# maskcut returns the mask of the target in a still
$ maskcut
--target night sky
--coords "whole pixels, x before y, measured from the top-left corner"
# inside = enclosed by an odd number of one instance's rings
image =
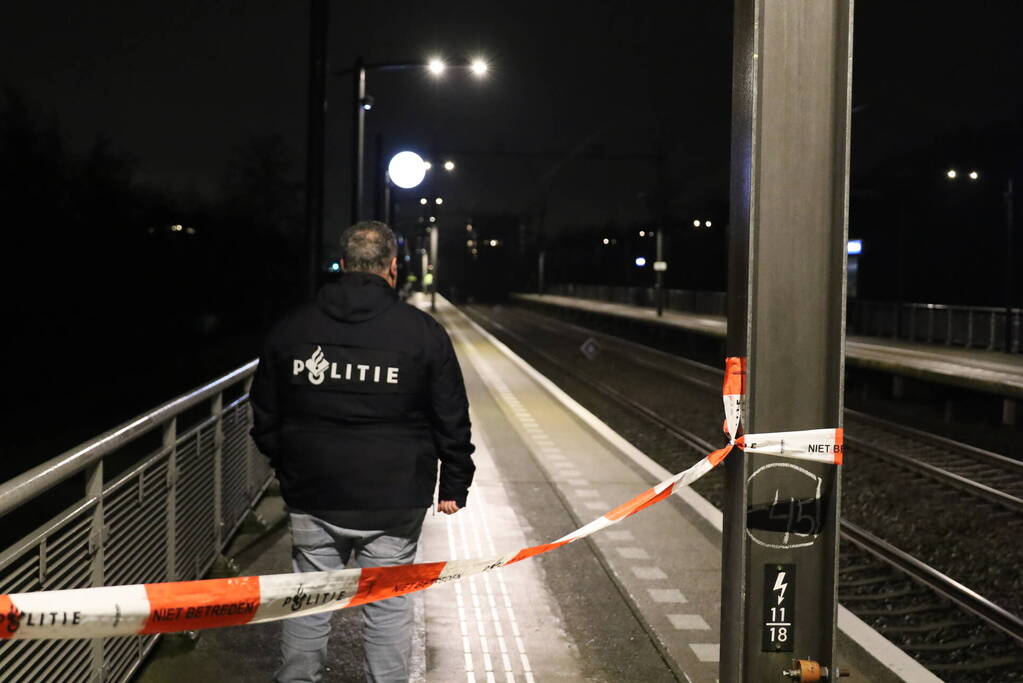
[[[524,212],[545,201],[551,226],[626,221],[647,210],[643,198],[654,179],[653,163],[645,159],[605,161],[592,156],[666,153],[673,211],[726,197],[730,95],[731,3],[723,2],[488,3],[476,2],[332,3],[328,59],[334,72],[350,66],[358,54],[369,62],[419,59],[436,53],[455,59],[480,54],[492,60],[492,77],[479,83],[462,73],[448,73],[440,83],[420,72],[370,73],[369,89],[377,104],[368,117],[367,164],[371,169],[373,136],[381,132],[388,146],[407,146],[423,151],[544,152],[535,158],[488,154],[460,158],[458,174],[442,180],[451,210]],[[230,156],[252,134],[278,133],[284,136],[296,179],[303,171],[307,42],[307,2],[124,2],[82,3],[57,0],[49,3],[6,3],[0,14],[0,82],[14,86],[55,117],[75,145],[85,146],[100,132],[137,162],[137,180],[162,188],[183,188],[214,196]],[[856,18],[854,175],[959,127],[981,127],[1019,115],[1023,62],[1018,34],[1023,4],[1012,0],[964,3],[895,3],[860,0]],[[347,220],[350,78],[333,77],[329,83],[327,220],[332,234]],[[559,159],[584,147],[594,154]]]

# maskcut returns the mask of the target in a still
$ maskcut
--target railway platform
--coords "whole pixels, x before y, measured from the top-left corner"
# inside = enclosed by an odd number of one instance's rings
[[[522,563],[416,594],[417,626],[413,681],[532,681],[714,681],[718,680],[721,513],[695,492],[687,490],[589,538]],[[554,540],[593,520],[669,474],[448,303],[439,299],[436,315],[449,330],[462,366],[471,405],[478,472],[466,509],[453,516],[427,515],[418,562],[485,556]],[[279,623],[204,631],[195,643],[179,637],[164,640],[138,679],[146,683],[187,680],[267,680],[275,665]],[[841,662],[853,671],[850,681],[934,681],[938,680],[850,613],[840,610]],[[238,538],[232,551],[242,574],[289,572],[289,534],[282,524],[258,539]],[[337,612],[327,681],[362,681],[357,608]],[[271,495],[261,502],[262,515],[271,525],[284,517],[282,502]]]
[[[996,395],[1015,402],[1023,398],[1023,356],[983,350],[961,348],[870,337],[849,336],[846,345],[846,361],[848,365],[888,373],[898,377],[906,377]],[[651,325],[661,325],[709,337],[724,339],[727,331],[727,322],[724,316],[680,312],[665,309],[659,318],[653,308],[549,294],[540,295],[519,293],[512,295],[513,301]],[[1015,416],[1015,406],[1010,404],[1005,411]]]

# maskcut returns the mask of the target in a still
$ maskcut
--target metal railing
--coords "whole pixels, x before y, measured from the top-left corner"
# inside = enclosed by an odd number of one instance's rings
[[[850,299],[847,303],[847,331],[849,335],[888,338],[942,345],[1004,351],[1006,344],[1006,308],[912,303],[878,302]],[[567,283],[549,286],[548,293],[652,308],[656,306],[656,295],[654,287],[634,287]],[[664,300],[666,309],[709,315],[726,315],[726,298],[724,292],[665,289]],[[1011,351],[1018,354],[1022,348],[1023,315],[1019,309],[1012,309]]]
[[[847,326],[849,334],[887,338],[997,351],[1004,351],[1006,346],[1006,308],[953,305],[864,301],[850,299],[847,308]],[[1020,353],[1021,312],[1013,308],[1011,317],[1012,333],[1011,352]]]
[[[74,495],[78,500],[0,552],[0,594],[195,579],[204,577],[270,481],[270,467],[247,435],[252,421],[248,395],[256,360],[97,437],[0,485],[0,515],[6,523],[23,511],[41,510],[50,515],[50,499],[56,492],[78,484],[84,472],[84,490]],[[159,636],[150,635],[89,640],[0,641],[0,678],[7,683],[126,681],[132,676]]]
[[[550,294],[591,299],[639,306],[656,307],[656,292],[654,287],[634,287],[567,283],[551,285],[547,290]],[[664,294],[665,307],[673,310],[713,315],[726,315],[726,297],[724,292],[665,289]]]

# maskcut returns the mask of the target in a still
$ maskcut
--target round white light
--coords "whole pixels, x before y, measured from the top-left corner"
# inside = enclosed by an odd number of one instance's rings
[[[704,222],[705,227],[712,227],[712,224],[710,220]]]
[[[694,220],[693,223],[694,227],[699,227],[701,226],[701,222],[698,220]]]
[[[977,180],[979,177],[979,173],[976,171],[971,171],[969,174],[969,178],[972,180]]]
[[[429,218],[429,222],[431,223],[435,223],[436,221],[436,217],[434,216],[430,216]]]
[[[635,261],[635,265],[638,267],[642,267],[646,265],[646,259],[643,257],[636,257]]]
[[[404,151],[395,155],[390,161],[388,167],[388,173],[392,182],[399,187],[405,189],[410,189],[419,185],[424,178],[427,167],[426,162],[416,153],[409,151]]]
[[[474,59],[470,67],[473,73],[477,76],[481,76],[485,75],[488,71],[488,64],[484,60],[480,59]]]
[[[949,179],[955,179],[957,176],[957,172],[953,169],[949,169],[946,174]]]
[[[455,164],[454,162],[449,160],[444,163],[444,169],[447,171],[453,171],[455,168]]]
[[[491,247],[495,247],[498,245],[498,241],[496,240],[490,240],[489,244],[490,244]]]
[[[428,202],[427,198],[424,197],[420,199],[420,204],[422,205],[426,205]]]
[[[428,161],[424,161],[424,167],[427,171],[428,170],[432,169],[432,163]]]
[[[442,74],[446,68],[446,65],[442,59],[438,58],[431,58],[428,63],[428,69],[433,75],[438,76]]]
[[[438,196],[435,200],[435,202],[438,206],[439,205],[443,204],[443,198],[439,197]]]
[[[644,237],[646,236],[646,232],[641,230],[640,232],[639,230],[639,235],[640,237]]]
[[[604,245],[608,245],[610,241],[608,238],[605,238],[602,240]]]

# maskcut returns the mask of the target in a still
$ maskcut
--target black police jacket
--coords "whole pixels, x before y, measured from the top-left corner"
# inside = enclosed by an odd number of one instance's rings
[[[370,510],[429,507],[440,463],[439,498],[464,506],[474,471],[467,400],[461,370],[446,331],[428,314],[398,300],[396,291],[381,277],[366,273],[351,273],[321,289],[315,302],[302,306],[278,323],[266,339],[250,393],[255,417],[252,435],[277,472],[285,502],[292,508],[305,511]]]

